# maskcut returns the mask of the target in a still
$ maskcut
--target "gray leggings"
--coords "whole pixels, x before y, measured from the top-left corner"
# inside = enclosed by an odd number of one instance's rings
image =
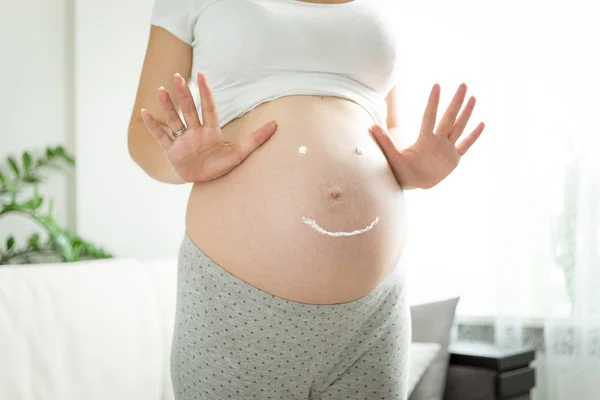
[[[301,400],[339,399],[398,400],[407,398],[408,350],[411,332],[409,312],[401,275],[394,272],[370,293],[354,301],[336,304],[309,304],[296,302],[277,297],[255,287],[227,272],[208,257],[186,235],[179,251],[177,305],[171,355],[171,372],[176,400],[270,399]]]

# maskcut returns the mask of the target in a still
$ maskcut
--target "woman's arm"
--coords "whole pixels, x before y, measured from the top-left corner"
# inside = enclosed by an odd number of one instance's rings
[[[176,108],[178,108],[177,99],[173,85],[173,77],[175,73],[180,73],[187,82],[191,75],[192,53],[191,46],[180,40],[163,28],[151,25],[150,34],[135,101],[128,130],[128,149],[131,157],[146,173],[155,179],[167,183],[183,183],[167,160],[166,154],[148,130],[141,117],[140,109],[144,108],[157,119],[165,131],[169,131],[157,96],[159,87],[164,86],[171,96]]]

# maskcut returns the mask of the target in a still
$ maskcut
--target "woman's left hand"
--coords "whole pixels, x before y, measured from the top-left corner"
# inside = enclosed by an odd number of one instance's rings
[[[396,146],[390,134],[382,127],[376,124],[372,126],[371,131],[384,152],[398,182],[402,188],[417,188],[428,189],[436,185],[448,176],[457,166],[461,158],[479,137],[485,126],[482,122],[464,139],[456,146],[457,141],[463,132],[473,110],[476,100],[472,95],[460,116],[456,119],[466,95],[467,87],[464,83],[460,85],[452,101],[441,120],[435,133],[436,116],[440,97],[440,86],[436,83],[432,88],[424,115],[418,139],[414,144],[401,151]]]

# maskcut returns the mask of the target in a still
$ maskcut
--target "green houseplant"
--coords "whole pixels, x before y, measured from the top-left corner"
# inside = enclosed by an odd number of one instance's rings
[[[52,198],[47,200],[38,192],[38,184],[43,181],[42,171],[49,169],[65,167],[70,168],[75,165],[75,158],[61,146],[47,147],[41,155],[35,155],[27,150],[23,152],[20,159],[10,156],[6,157],[6,165],[0,166],[0,217],[9,214],[16,214],[33,219],[47,234],[47,240],[43,240],[37,231],[28,236],[25,243],[18,243],[13,235],[9,235],[4,245],[0,244],[0,265],[10,264],[33,263],[51,260],[63,262],[70,262],[86,259],[111,258],[111,254],[85,240],[57,223],[53,216]],[[29,195],[25,192],[30,192],[33,187],[33,193]],[[42,207],[47,201],[48,207]]]

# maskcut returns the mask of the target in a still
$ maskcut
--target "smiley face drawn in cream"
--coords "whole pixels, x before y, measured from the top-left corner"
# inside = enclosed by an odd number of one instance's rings
[[[302,222],[308,225],[314,229],[318,232],[324,235],[335,237],[345,237],[358,235],[370,231],[379,222],[379,218],[377,215],[375,218],[370,224],[361,229],[359,229],[348,232],[341,231],[337,232],[330,232],[325,229],[318,224],[315,220],[302,216]],[[305,155],[307,152],[307,146],[300,146],[299,150],[298,150],[301,155]],[[354,150],[358,155],[363,155],[364,151],[361,146],[357,146]]]
[[[302,216],[302,221],[306,224],[310,226],[317,231],[322,234],[335,237],[353,236],[361,234],[369,231],[379,222],[379,218],[377,217],[367,226],[359,230],[355,230],[351,232],[330,232],[326,230],[317,224],[316,221]]]

